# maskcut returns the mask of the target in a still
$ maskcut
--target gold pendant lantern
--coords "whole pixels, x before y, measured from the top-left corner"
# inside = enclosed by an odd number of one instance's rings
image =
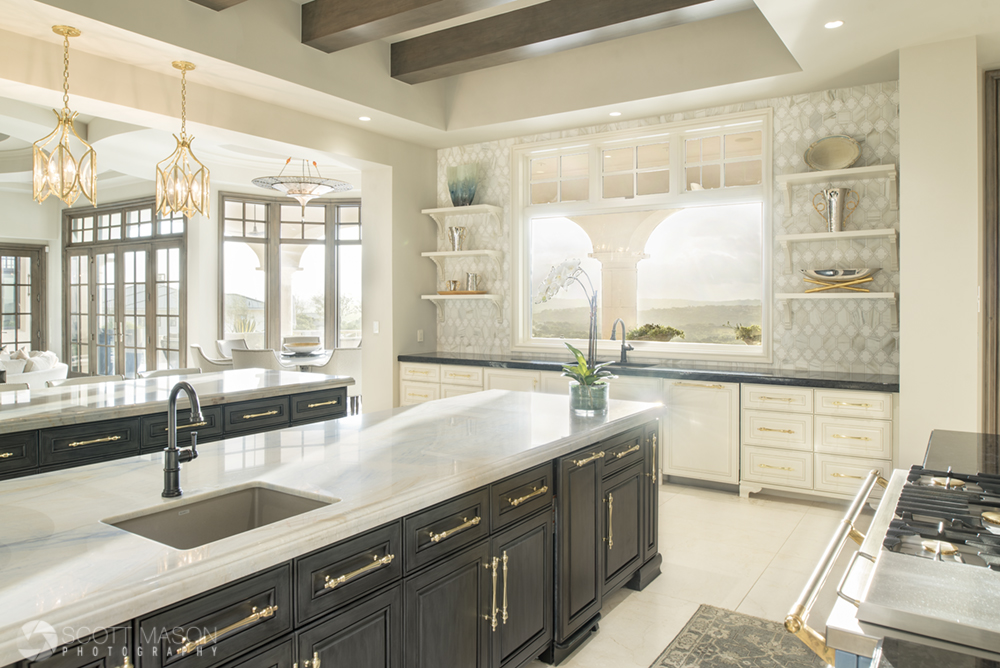
[[[79,36],[81,30],[68,26],[56,25],[51,30],[64,37],[64,56],[63,107],[61,111],[53,111],[59,120],[56,128],[48,135],[33,144],[33,198],[40,203],[53,194],[68,205],[72,205],[81,194],[96,206],[96,151],[76,133],[73,123],[78,114],[69,109],[69,38]],[[71,145],[75,145],[77,158]]]
[[[186,72],[196,69],[194,64],[184,61],[173,61],[173,67],[181,71],[181,130],[179,136],[174,135],[177,145],[173,153],[166,159],[156,165],[156,212],[161,215],[168,215],[175,212],[181,212],[189,218],[196,212],[209,218],[210,171],[194,156],[191,146],[194,138],[186,136]]]

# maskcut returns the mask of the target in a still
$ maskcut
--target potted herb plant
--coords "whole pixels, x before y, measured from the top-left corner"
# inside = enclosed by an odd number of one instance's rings
[[[741,326],[739,323],[735,326],[731,326],[734,331],[736,339],[742,341],[747,345],[760,345],[762,337],[762,329],[760,325]]]
[[[577,360],[577,365],[564,365],[562,375],[570,378],[570,407],[575,413],[583,415],[593,415],[605,412],[608,404],[609,388],[607,380],[615,378],[611,373],[603,368],[613,362],[600,363],[590,366],[582,352],[568,343],[564,343]]]

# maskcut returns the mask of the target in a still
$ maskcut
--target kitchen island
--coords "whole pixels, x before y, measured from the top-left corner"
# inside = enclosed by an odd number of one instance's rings
[[[586,418],[571,415],[566,397],[493,391],[428,404],[229,439],[204,447],[200,459],[184,465],[181,476],[185,497],[170,501],[162,500],[162,455],[150,454],[0,482],[0,666],[22,660],[21,629],[26,622],[43,621],[59,631],[58,645],[72,640],[68,629],[130,627],[133,619],[140,636],[124,642],[146,648],[145,621],[198,603],[202,595],[227,596],[259,578],[268,578],[271,599],[237,599],[231,617],[214,618],[213,629],[243,622],[251,628],[211,642],[222,654],[173,657],[169,665],[206,666],[238,658],[287,632],[306,643],[298,625],[313,621],[339,597],[306,561],[344,548],[365,535],[377,535],[386,575],[363,575],[353,585],[394,574],[402,579],[372,595],[393,609],[384,629],[395,642],[378,665],[436,668],[425,656],[399,658],[403,648],[427,647],[408,634],[434,624],[422,617],[420,605],[454,604],[453,617],[439,615],[449,628],[473,621],[478,629],[468,641],[477,666],[519,665],[547,648],[552,638],[566,651],[597,627],[603,593],[628,583],[641,586],[658,572],[652,455],[659,405],[615,401],[606,415]],[[319,501],[321,508],[191,549],[175,549],[110,525],[157,510],[177,508],[180,515],[191,502],[247,487],[261,487]],[[518,553],[516,535],[508,545],[501,540],[516,526],[540,540],[539,547],[556,552],[556,573],[551,574],[552,559],[538,558],[540,581],[521,585],[531,591],[552,591],[552,579],[569,578],[576,588],[575,600],[550,600],[547,634],[535,634],[521,652],[495,660],[500,643],[490,643],[491,633],[516,631],[516,622],[497,621],[498,559]],[[579,590],[582,549],[593,542],[591,592]],[[470,615],[453,601],[434,599],[434,591],[468,594],[476,607]],[[456,588],[442,587],[439,577],[458,558]],[[139,668],[169,662],[148,652],[132,657]],[[563,533],[551,538],[551,518],[554,489]],[[403,624],[393,600],[403,597],[408,642],[398,643]],[[355,573],[335,568],[327,573],[350,575],[340,594],[348,595]],[[186,643],[163,639],[158,646],[178,652]],[[576,565],[558,565],[572,546]],[[614,515],[603,508],[613,493]],[[275,627],[279,635],[250,631]],[[296,586],[285,581],[294,566]],[[492,545],[504,547],[493,559]]]

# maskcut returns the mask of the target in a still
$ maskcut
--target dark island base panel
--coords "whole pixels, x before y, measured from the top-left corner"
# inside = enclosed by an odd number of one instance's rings
[[[710,369],[699,369],[677,363],[664,362],[638,367],[611,365],[610,369],[617,375],[708,382],[747,383],[767,385],[884,392],[899,392],[899,376],[895,375],[786,370],[764,371],[734,371]],[[571,363],[570,359],[536,359],[516,354],[502,355],[459,353],[429,352],[398,355],[397,360],[402,362],[561,372],[563,364]]]
[[[623,585],[640,590],[660,573],[655,516],[658,488],[652,476],[652,437],[659,429],[655,421],[396,520],[117,625],[113,648],[105,638],[87,637],[9,668],[286,668],[520,668],[536,658],[558,665],[599,628],[601,600]],[[567,592],[596,594],[597,605],[580,624],[565,625]],[[559,522],[559,497],[574,497],[573,518]],[[586,552],[585,567],[560,568],[571,548],[575,557]],[[622,551],[648,557],[618,569]],[[578,471],[581,475],[571,481],[560,472]],[[614,493],[614,516],[604,507]],[[614,531],[614,552],[606,536]]]

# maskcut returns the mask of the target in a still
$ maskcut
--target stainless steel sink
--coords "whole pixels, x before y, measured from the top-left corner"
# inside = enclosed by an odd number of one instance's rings
[[[336,503],[340,499],[330,498],[312,498],[259,485],[253,485],[173,506],[166,509],[120,520],[110,519],[106,523],[157,542],[179,549],[191,549]]]

